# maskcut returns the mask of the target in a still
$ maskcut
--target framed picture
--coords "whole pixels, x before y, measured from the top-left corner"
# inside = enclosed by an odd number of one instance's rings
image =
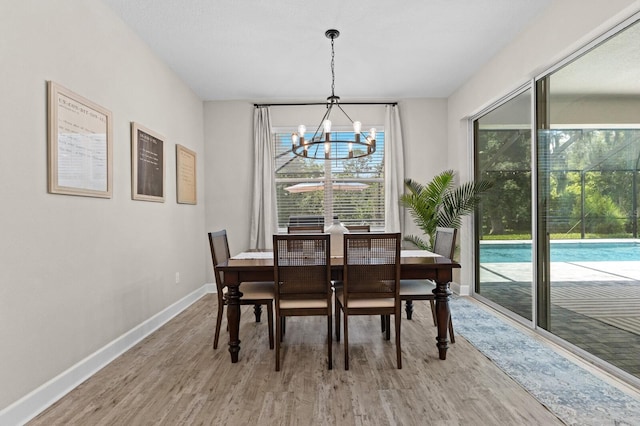
[[[197,204],[196,185],[196,153],[177,143],[176,148],[176,177],[177,199],[177,203],[186,204]]]
[[[48,189],[48,193],[107,198],[111,198],[113,177],[112,154],[113,135],[112,126],[112,115],[110,111],[67,89],[54,82],[48,80]]]
[[[165,174],[164,141],[164,137],[136,123],[131,122],[132,142],[132,199],[137,200],[160,202],[164,202],[165,192],[164,184]]]

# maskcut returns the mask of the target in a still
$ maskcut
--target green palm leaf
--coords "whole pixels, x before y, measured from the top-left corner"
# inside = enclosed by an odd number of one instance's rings
[[[405,186],[407,190],[400,198],[400,204],[408,209],[415,223],[428,237],[428,241],[412,235],[403,238],[423,249],[430,250],[433,246],[436,227],[449,227],[457,229],[461,227],[463,217],[474,212],[480,200],[480,195],[492,186],[491,182],[482,180],[468,182],[456,187],[454,181],[455,175],[453,170],[446,170],[433,178],[429,183],[423,185],[412,179],[405,179]]]

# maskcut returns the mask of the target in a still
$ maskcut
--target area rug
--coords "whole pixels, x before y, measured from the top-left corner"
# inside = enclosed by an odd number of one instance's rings
[[[568,425],[640,425],[640,400],[635,399],[564,357],[533,337],[524,333],[497,316],[464,298],[454,297],[451,301],[452,316],[456,331],[466,339],[532,395]]]

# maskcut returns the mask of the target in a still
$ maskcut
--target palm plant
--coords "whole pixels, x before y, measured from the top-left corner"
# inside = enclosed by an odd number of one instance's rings
[[[405,179],[405,186],[407,190],[400,198],[400,203],[409,210],[417,226],[428,236],[428,240],[414,235],[409,235],[404,238],[423,250],[431,250],[434,243],[436,227],[448,227],[457,229],[461,228],[461,217],[473,213],[480,199],[480,195],[486,191],[492,186],[491,182],[483,180],[467,182],[456,187],[454,180],[455,175],[453,170],[446,170],[433,178],[429,183],[423,185],[411,179]]]

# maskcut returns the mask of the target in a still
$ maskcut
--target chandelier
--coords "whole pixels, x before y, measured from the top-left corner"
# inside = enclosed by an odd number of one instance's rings
[[[306,158],[336,160],[349,159],[363,157],[373,154],[376,149],[376,128],[371,128],[369,134],[363,138],[361,132],[362,124],[358,121],[353,121],[340,105],[340,98],[335,95],[334,41],[340,34],[338,30],[330,29],[325,32],[325,36],[331,40],[331,71],[332,77],[331,96],[327,97],[327,110],[311,139],[305,139],[306,126],[298,125],[298,131],[292,134],[292,152],[297,156]],[[331,138],[331,126],[330,115],[334,107],[340,110],[353,126],[353,140],[342,136]]]

